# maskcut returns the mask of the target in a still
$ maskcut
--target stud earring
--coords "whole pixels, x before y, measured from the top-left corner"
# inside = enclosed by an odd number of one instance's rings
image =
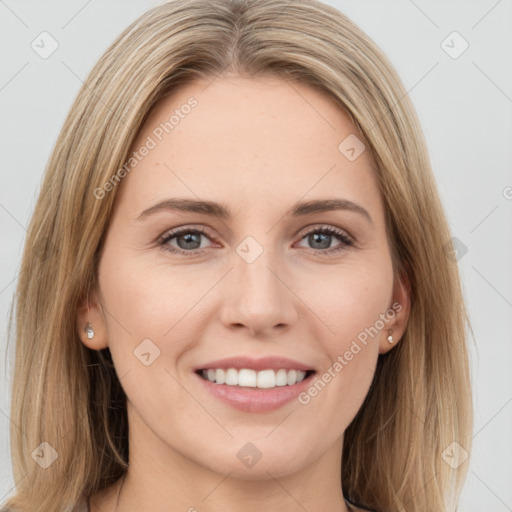
[[[95,333],[94,332],[90,323],[86,323],[84,330],[86,332],[88,339],[92,339],[93,338]]]
[[[394,340],[393,339],[392,334],[391,336],[392,331],[390,329],[389,333],[390,333],[387,338],[388,342],[391,344],[392,344]]]

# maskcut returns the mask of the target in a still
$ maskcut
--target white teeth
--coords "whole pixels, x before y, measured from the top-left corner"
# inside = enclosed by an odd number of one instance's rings
[[[226,382],[226,374],[224,370],[222,369],[217,369],[216,372],[215,379],[208,379],[217,382],[218,384],[222,384]]]
[[[257,383],[257,376],[256,371],[249,369],[241,369],[238,373],[238,385],[245,387],[256,387]]]
[[[306,372],[304,371],[297,370],[297,382],[301,382],[305,378]]]
[[[287,384],[287,371],[283,369],[281,369],[276,372],[275,377],[275,385],[278,386],[286,386]]]
[[[231,368],[226,371],[226,373],[225,384],[230,385],[234,385],[232,386],[238,385],[238,381],[239,377],[238,376],[238,371],[235,369]]]
[[[257,377],[257,387],[262,388],[271,388],[275,387],[275,378],[276,376],[273,370],[270,369],[268,370],[259,371]]]
[[[276,371],[271,369],[257,371],[250,369],[239,369],[230,368],[226,370],[222,369],[208,369],[202,371],[202,376],[209,381],[219,384],[224,384],[232,386],[267,388],[272,388],[279,386],[293,385],[305,379],[306,371],[280,369]]]

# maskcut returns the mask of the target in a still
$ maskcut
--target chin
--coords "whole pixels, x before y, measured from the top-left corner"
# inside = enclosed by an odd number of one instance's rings
[[[298,446],[284,451],[277,446],[275,448],[267,441],[266,445],[262,439],[259,443],[256,439],[253,443],[249,441],[244,443],[236,442],[236,448],[231,447],[221,452],[216,453],[215,450],[209,450],[208,460],[197,461],[202,465],[212,471],[225,475],[230,474],[230,478],[245,480],[267,480],[272,477],[277,478],[293,474],[302,470],[309,464],[308,459],[314,460],[313,454],[305,454],[304,449]],[[212,459],[215,463],[211,463]]]

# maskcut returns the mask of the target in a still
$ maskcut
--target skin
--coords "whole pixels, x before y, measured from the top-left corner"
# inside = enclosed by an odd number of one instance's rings
[[[77,312],[77,327],[86,346],[96,351],[108,346],[128,401],[130,463],[117,511],[175,510],[244,511],[347,510],[341,490],[340,465],[344,432],[360,408],[371,384],[378,357],[397,345],[405,329],[409,311],[408,288],[394,275],[384,220],[384,208],[368,151],[351,162],[337,149],[341,141],[356,130],[342,109],[328,96],[308,86],[272,78],[225,77],[188,84],[163,100],[152,112],[133,147],[138,149],[152,132],[193,95],[199,104],[123,179],[99,263],[99,288]],[[276,411],[261,413],[242,412],[224,404],[204,390],[193,369],[197,364],[235,355],[278,355],[305,362],[324,374],[365,328],[373,325],[397,301],[403,308],[306,406],[294,400]],[[220,219],[201,213],[161,211],[142,220],[136,218],[145,209],[168,197],[218,201],[232,209],[233,219]],[[205,228],[208,236],[199,236],[204,253],[190,256],[165,252],[156,240],[170,230],[181,226]],[[293,218],[286,213],[297,200],[349,198],[369,211],[373,224],[355,211],[332,211]],[[325,250],[344,243],[332,235],[323,246],[307,234],[322,226],[337,226],[356,241],[337,253],[325,254]],[[91,511],[115,511],[120,481],[91,497]],[[138,345],[149,337],[161,352],[151,365],[145,367],[133,354]],[[250,265],[235,250],[250,235],[264,250]],[[236,454],[250,440],[263,455],[255,465],[246,468]],[[90,320],[96,335],[89,341],[82,330]],[[191,251],[183,242],[175,238],[166,245]],[[391,328],[395,343],[386,341]]]

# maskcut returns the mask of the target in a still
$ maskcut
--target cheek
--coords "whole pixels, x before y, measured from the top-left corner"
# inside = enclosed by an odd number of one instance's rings
[[[162,387],[169,386],[171,379],[164,368],[174,374],[172,363],[183,349],[179,344],[180,339],[175,333],[187,323],[178,321],[186,315],[183,296],[174,289],[173,283],[165,282],[158,278],[158,273],[152,272],[126,257],[116,257],[119,253],[105,251],[98,270],[101,297],[108,331],[108,344],[118,376],[130,397],[140,396],[153,397],[150,385],[153,380]],[[132,383],[136,383],[135,387],[131,390]]]
[[[368,341],[376,337],[375,328],[380,331],[385,325],[380,319],[390,304],[393,288],[393,275],[390,261],[383,257],[378,264],[364,266],[353,264],[342,265],[334,272],[332,268],[328,274],[316,276],[314,282],[315,286],[304,284],[300,294],[323,326],[321,338],[327,345],[331,356],[346,348],[352,340],[359,338],[364,341],[364,333],[372,332],[372,336],[368,336]]]
[[[326,356],[325,362],[313,384],[302,397],[302,403],[309,407],[312,415],[325,418],[326,414],[334,425],[345,428],[358,411],[364,400],[373,379],[379,351],[379,343],[386,331],[386,326],[392,316],[385,316],[392,296],[393,276],[391,262],[382,257],[372,265],[347,264],[339,267],[337,271],[315,278],[315,287],[304,288],[302,294],[304,301],[321,321],[314,323],[317,327],[315,337]]]
[[[164,400],[172,398],[172,407],[175,412],[184,411],[190,406],[190,398],[176,380],[181,377],[177,369],[184,354],[194,345],[200,307],[195,307],[211,286],[208,282],[202,282],[191,273],[170,272],[168,268],[161,266],[157,267],[148,265],[143,258],[115,257],[115,252],[107,253],[100,263],[99,278],[102,301],[108,328],[109,347],[118,376],[128,397],[144,415],[154,414],[153,422],[163,420],[171,406],[170,400],[167,408]]]
[[[114,260],[113,251],[109,254],[106,253],[100,264],[99,277],[102,297],[106,307],[112,314],[106,317],[114,344],[118,338],[129,339],[134,343],[139,342],[146,338],[154,339],[161,350],[166,349],[166,340],[173,338],[173,346],[179,332],[189,330],[191,321],[197,317],[198,305],[218,278],[206,275],[202,278],[198,273],[186,268],[170,269],[168,265],[153,262],[162,255],[135,258],[127,254]]]

